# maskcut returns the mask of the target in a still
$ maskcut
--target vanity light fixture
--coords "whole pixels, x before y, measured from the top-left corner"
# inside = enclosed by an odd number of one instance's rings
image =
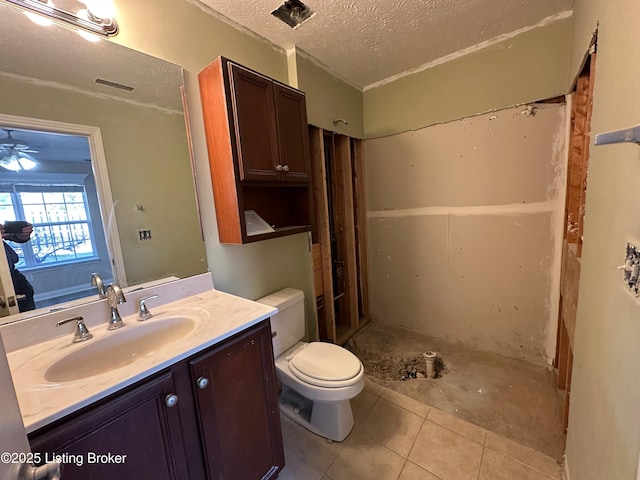
[[[113,6],[110,0],[55,0],[59,5],[55,5],[52,0],[0,0],[0,1],[11,4],[27,11],[26,13],[37,14],[52,20],[68,24],[87,32],[106,37],[115,36],[118,32],[118,26],[113,13]],[[44,24],[41,18],[37,23]],[[37,21],[30,16],[32,20]]]
[[[38,25],[46,27],[53,24],[53,20],[38,14],[33,13],[29,11],[24,13],[32,22]],[[54,7],[53,1],[49,0],[46,2],[49,7]]]

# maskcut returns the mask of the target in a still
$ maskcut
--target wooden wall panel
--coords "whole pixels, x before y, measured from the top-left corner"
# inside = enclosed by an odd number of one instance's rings
[[[324,147],[324,131],[311,126],[310,131],[310,137],[312,156],[312,171],[316,204],[316,208],[321,261],[322,265],[323,305],[323,315],[318,318],[324,324],[317,330],[325,333],[326,338],[319,338],[336,343],[337,338],[335,324],[335,314],[333,298],[332,268],[327,194]]]
[[[352,178],[350,138],[340,135],[334,135],[335,145],[336,175],[335,180],[337,197],[341,200],[339,225],[335,227],[340,229],[343,240],[342,248],[343,252],[345,289],[347,301],[345,301],[347,321],[343,324],[353,331],[347,332],[342,336],[350,336],[357,329],[359,317],[358,308],[357,275],[355,243],[355,225]],[[338,338],[340,344],[342,339]]]
[[[370,319],[369,280],[368,257],[367,224],[366,174],[366,170],[364,158],[363,141],[352,139],[352,154],[353,184],[355,219],[356,250],[358,277],[358,303],[360,319],[366,321]]]

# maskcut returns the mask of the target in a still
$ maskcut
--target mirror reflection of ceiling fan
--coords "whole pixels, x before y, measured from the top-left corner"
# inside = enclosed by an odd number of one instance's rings
[[[6,133],[6,137],[0,137],[0,167],[17,172],[25,170],[31,170],[37,165],[37,161],[32,155],[39,151],[31,149],[27,143],[11,136],[14,130],[8,129],[3,129]]]

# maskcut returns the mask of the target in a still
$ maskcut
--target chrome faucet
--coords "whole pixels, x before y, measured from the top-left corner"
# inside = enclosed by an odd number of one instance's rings
[[[108,322],[108,330],[114,330],[123,327],[125,325],[118,311],[117,306],[119,304],[125,303],[126,299],[120,285],[113,283],[106,288],[106,294],[110,310],[111,316]]]
[[[100,299],[102,299],[106,298],[106,295],[104,283],[101,277],[98,273],[92,273],[91,278],[91,285],[97,287],[98,294]]]
[[[158,294],[154,294],[149,296],[143,297],[139,299],[139,310],[137,320],[139,321],[143,321],[153,317],[153,314],[151,313],[146,305],[146,301],[160,297]]]
[[[74,334],[73,343],[83,342],[92,338],[93,336],[89,331],[85,324],[82,316],[75,317],[59,321],[56,324],[57,327],[73,321],[77,322],[76,327]]]

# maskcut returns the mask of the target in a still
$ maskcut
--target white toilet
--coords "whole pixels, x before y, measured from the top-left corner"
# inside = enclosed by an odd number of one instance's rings
[[[306,343],[301,341],[305,334],[304,295],[302,291],[290,288],[286,288],[256,301],[279,309],[271,318],[276,374],[284,386],[279,398],[280,409],[286,416],[315,433],[332,440],[341,441],[347,436],[353,427],[354,421],[349,400],[353,398],[361,392],[364,386],[364,368],[359,359],[349,351],[337,345],[321,342]]]

